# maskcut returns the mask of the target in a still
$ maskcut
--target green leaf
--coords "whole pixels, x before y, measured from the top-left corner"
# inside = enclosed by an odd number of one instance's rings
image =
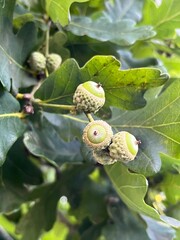
[[[118,131],[124,130],[129,132],[136,136],[136,138],[141,140],[142,144],[140,144],[139,148],[139,152],[135,160],[126,165],[133,171],[141,173],[145,175],[152,175],[156,173],[160,170],[161,164],[160,157],[160,153],[165,154],[177,159],[180,159],[180,135],[176,134],[180,131],[180,117],[179,113],[180,97],[179,93],[180,89],[180,82],[178,79],[171,82],[170,80],[170,84],[159,96],[157,95],[150,100],[149,98],[148,104],[142,109],[134,111],[126,111],[114,110],[113,116],[109,123]],[[154,95],[153,92],[150,96]]]
[[[147,192],[148,184],[146,178],[142,175],[134,173],[130,173],[127,168],[123,165],[119,163],[117,163],[110,166],[106,166],[106,171],[115,188],[115,189],[122,200],[129,208],[138,213],[140,213],[151,217],[158,220],[159,219],[159,215],[157,211],[156,210],[145,203],[144,198]]]
[[[37,35],[36,29],[34,23],[28,23],[23,26],[19,32],[15,35],[12,30],[12,24],[11,24],[13,12],[14,4],[15,0],[11,1],[1,1],[1,5],[4,3],[4,7],[2,6],[0,8],[0,20],[1,18],[0,25],[0,80],[3,86],[9,91],[11,87],[11,82],[12,80],[13,87],[17,88],[22,87],[26,87],[34,84],[35,80],[31,78],[25,73],[23,65],[25,62],[28,56],[33,49],[36,43]]]
[[[176,170],[179,174],[180,172],[180,159],[177,159],[169,156],[165,154],[160,154],[162,163],[162,167],[161,170],[164,171],[172,171]]]
[[[105,239],[106,240],[111,240],[109,239],[117,240],[122,239],[122,235],[124,239],[129,240],[133,239],[134,240],[138,240],[140,239],[147,240],[149,239],[146,233],[145,228],[139,218],[135,215],[133,215],[121,202],[118,204],[113,204],[108,206],[108,212],[111,218],[112,222],[110,222],[104,225],[102,229],[102,235]]]
[[[79,69],[77,64],[75,60],[74,59],[70,59],[66,61],[65,61],[58,70],[51,74],[50,75],[42,84],[35,94],[35,98],[41,99],[42,101],[46,103],[61,104],[72,104],[72,97],[75,90],[77,86],[81,83]],[[51,108],[46,107],[45,110],[48,111],[52,111]],[[54,110],[53,110],[54,113],[56,111]]]
[[[161,1],[161,5],[159,7],[153,2],[155,1],[145,1],[144,11],[142,24],[144,25],[145,24],[152,25],[157,33],[156,38],[168,39],[174,37],[175,35],[175,29],[180,27],[180,4],[179,0],[167,0],[165,1]],[[153,13],[153,18],[152,16]]]
[[[42,183],[42,174],[38,167],[29,160],[27,154],[26,150],[22,142],[22,138],[16,142],[10,150],[8,154],[7,159],[2,167],[2,185],[0,188],[1,201],[0,204],[0,211],[3,212],[11,211],[18,208],[24,201],[27,201],[28,194],[28,190],[27,185],[37,185]]]
[[[154,87],[160,86],[166,82],[168,78],[167,74],[162,74],[158,69],[148,68],[141,68],[125,70],[120,70],[120,62],[112,56],[96,56],[91,59],[81,68],[79,67],[74,59],[70,59],[64,62],[58,70],[50,75],[43,83],[40,87],[35,93],[35,97],[41,100],[43,108],[43,103],[60,104],[72,104],[73,95],[77,87],[80,83],[85,82],[91,80],[102,84],[103,88],[105,89],[106,99],[106,106],[116,106],[125,109],[136,109],[145,106],[146,102],[143,97],[144,92],[149,88]],[[58,111],[58,108],[54,109],[46,106],[44,110],[53,112]]]
[[[43,233],[42,240],[57,240],[61,239],[62,240],[66,240],[67,238],[66,239],[68,232],[68,227],[63,223],[58,220],[58,222],[57,220],[53,227],[50,231],[44,234]]]
[[[58,201],[60,197],[60,182],[58,179],[57,181],[50,184],[46,186],[46,190],[44,194],[39,198],[29,210],[27,214],[22,217],[18,225],[17,226],[17,231],[23,235],[22,240],[33,240],[31,239],[37,240],[42,232],[44,230],[49,231],[52,227],[56,218],[56,210]]]
[[[134,21],[129,19],[124,19],[116,22],[112,22],[108,19],[104,17],[100,18],[96,20],[92,20],[91,18],[82,16],[83,17],[73,17],[72,21],[70,23],[67,27],[67,31],[68,30],[75,34],[75,35],[82,36],[86,35],[92,38],[102,41],[102,42],[109,41],[116,44],[123,46],[128,46],[133,44],[138,40],[143,40],[148,39],[155,35],[155,33],[152,28],[153,27],[148,26],[136,27]]]
[[[2,88],[0,88],[0,99],[1,103],[0,114],[0,130],[1,134],[0,143],[0,166],[4,163],[7,153],[16,140],[22,135],[25,129],[25,125],[24,124],[20,119],[20,118],[22,114],[20,113],[19,112],[20,108],[19,104],[13,97],[13,96],[6,91],[2,90]]]
[[[70,12],[69,14],[69,9],[72,3],[74,2],[78,2],[80,3],[88,1],[89,0],[67,0],[62,2],[58,0],[45,0],[46,4],[46,8],[47,14],[51,17],[52,21],[57,23],[58,22],[63,26],[67,25],[69,20]]]
[[[58,116],[49,114],[47,114],[41,117],[41,126],[35,127],[30,131],[25,133],[24,138],[24,142],[29,151],[36,156],[45,158],[46,160],[55,162],[58,164],[62,164],[66,162],[74,162],[78,163],[83,161],[82,150],[82,145],[77,139],[77,138],[81,139],[82,130],[84,126],[85,120],[84,122],[76,123],[72,120],[62,116]]]
[[[79,208],[77,208],[73,211],[72,212],[80,221],[88,217],[92,222],[97,224],[103,222],[107,217],[106,202],[103,200],[107,197],[108,193],[107,188],[101,183],[90,181],[89,179],[85,179],[83,186]],[[95,199],[96,203],[95,205],[92,199]]]
[[[70,57],[70,53],[68,49],[63,46],[65,44],[67,40],[67,35],[66,37],[65,33],[58,31],[60,32],[56,32],[53,36],[53,37],[50,38],[49,43],[49,52],[51,53],[55,53],[59,54],[62,58],[64,60],[68,59]]]
[[[166,195],[167,201],[168,201],[172,204],[177,204],[180,200],[180,174],[174,175],[176,174],[167,174],[164,176],[163,183],[162,181],[161,186]]]
[[[13,18],[13,12],[15,4],[16,1],[14,0],[8,0],[4,1],[4,0],[0,2],[0,24],[1,26],[4,17],[8,18],[11,22]]]
[[[3,85],[8,90],[10,90],[11,84],[11,79],[12,81],[13,87],[17,88],[30,86],[34,84],[35,80],[27,75],[27,74],[24,70],[23,64],[24,64],[26,59],[32,50],[36,41],[36,29],[34,23],[26,23],[16,35],[13,34],[11,26],[8,21],[4,19],[3,24],[0,29],[0,78]]]

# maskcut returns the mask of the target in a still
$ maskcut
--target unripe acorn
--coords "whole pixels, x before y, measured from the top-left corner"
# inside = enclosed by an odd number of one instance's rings
[[[45,56],[42,53],[38,52],[32,52],[28,61],[30,68],[34,71],[38,73],[44,71],[46,67],[46,60]]]
[[[62,61],[62,59],[60,55],[53,53],[52,53],[48,55],[46,59],[46,66],[49,73],[51,73],[57,69],[60,65]]]
[[[134,136],[135,135],[129,134],[131,133],[124,131],[122,131],[115,134],[112,139],[112,142],[109,147],[109,153],[112,158],[118,160],[118,161],[127,162],[134,160],[137,154],[138,150],[138,145],[140,142],[139,140],[138,142]]]
[[[94,150],[93,152],[93,156],[96,161],[97,162],[103,165],[107,165],[114,164],[116,161],[117,163],[117,160],[110,157],[109,152],[108,153],[107,149],[103,149],[105,150]]]
[[[86,145],[92,148],[93,149],[99,150],[107,148],[111,142],[111,141],[113,134],[112,129],[110,125],[104,121],[100,120],[96,120],[89,123],[84,129],[82,138]]]
[[[79,85],[76,90],[73,97],[73,102],[76,106],[77,110],[79,110],[83,111],[87,113],[95,113],[104,105],[105,101],[105,94],[104,90],[101,85],[101,84],[91,81],[88,81],[84,83]]]

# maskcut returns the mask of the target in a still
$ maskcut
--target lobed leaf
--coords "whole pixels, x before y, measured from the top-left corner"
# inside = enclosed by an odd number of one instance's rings
[[[130,132],[135,135],[137,139],[140,139],[142,143],[139,147],[139,152],[135,160],[129,163],[128,162],[128,167],[133,171],[141,173],[145,175],[152,175],[156,173],[160,170],[161,165],[160,154],[161,153],[171,156],[173,158],[177,159],[177,164],[180,157],[180,135],[176,134],[180,131],[180,114],[179,110],[180,102],[180,81],[177,79],[170,84],[159,96],[157,95],[149,101],[147,105],[143,108],[132,112],[118,110],[114,110],[114,114],[112,118],[109,122],[117,131],[125,130]]]
[[[125,70],[120,70],[120,62],[112,56],[96,56],[91,59],[80,69],[78,65],[74,59],[70,59],[64,62],[58,70],[50,75],[43,83],[40,87],[35,94],[35,98],[40,99],[42,103],[61,104],[72,104],[73,95],[78,85],[83,82],[90,81],[94,81],[102,84],[106,94],[106,106],[116,106],[125,109],[136,109],[145,106],[146,102],[143,97],[144,93],[148,88],[160,86],[166,82],[168,78],[168,74],[162,74],[159,69],[147,68],[141,68]],[[44,107],[44,111],[50,111],[55,112],[59,110],[46,107]]]
[[[20,114],[19,112],[20,108],[19,103],[12,97],[13,96],[6,91],[4,91],[1,87],[0,92],[0,99],[1,103],[0,112],[0,130],[1,134],[0,143],[0,166],[4,163],[7,154],[9,150],[14,143],[23,133],[25,129],[25,125],[24,124],[20,119]]]
[[[29,151],[36,156],[45,158],[46,160],[56,162],[57,164],[70,163],[74,162],[77,163],[83,161],[82,148],[82,144],[77,139],[81,139],[82,129],[84,127],[83,120],[80,124],[76,123],[72,120],[62,116],[57,116],[53,114],[45,114],[41,119],[41,127],[33,127],[32,131],[26,132],[24,136],[24,142]]]
[[[35,80],[27,75],[23,66],[27,58],[33,49],[36,43],[37,39],[37,33],[36,29],[35,24],[31,22],[27,23],[20,29],[16,35],[13,32],[12,23],[13,13],[15,2],[14,0],[12,1],[8,0],[6,1],[1,1],[0,6],[0,65],[0,80],[3,86],[9,91],[12,86],[17,89],[20,87],[27,87],[33,85],[35,82]]]
[[[152,25],[157,33],[156,37],[164,39],[164,38],[168,39],[174,37],[176,28],[179,28],[180,24],[180,4],[179,0],[167,0],[165,1],[161,1],[161,2],[160,6],[157,6],[154,1],[147,1],[145,2],[143,18],[142,24],[145,24]]]
[[[159,215],[157,211],[153,208],[148,205],[144,202],[144,198],[147,191],[148,185],[146,178],[142,175],[134,173],[129,172],[127,168],[123,165],[119,163],[115,163],[115,164],[108,166],[105,167],[107,173],[115,188],[115,189],[122,200],[129,208],[138,213],[140,213],[151,217],[158,220],[159,219]]]
[[[67,27],[67,30],[70,31],[76,35],[81,36],[87,35],[88,36],[95,39],[102,41],[102,42],[109,41],[116,44],[123,46],[128,46],[133,44],[138,40],[143,40],[148,39],[154,36],[155,34],[151,26],[148,26],[136,27],[134,21],[130,19],[124,19],[114,22],[113,22],[108,19],[104,17],[94,20],[90,19],[92,18],[81,16],[77,17],[73,17],[72,20]]]
[[[136,22],[140,20],[142,16],[142,12],[143,2],[140,0],[132,0],[127,2],[126,0],[120,0],[122,1],[116,0],[112,2],[105,2],[106,9],[103,13],[106,17],[110,18],[113,22],[119,21],[121,19],[130,19],[136,21]]]
[[[27,240],[38,239],[43,230],[49,231],[52,227],[56,218],[56,210],[58,201],[60,197],[60,181],[58,180],[44,187],[46,188],[45,194],[42,194],[41,196],[34,204],[29,210],[21,219],[17,226],[17,231],[22,234],[22,240]]]
[[[46,6],[46,10],[49,16],[51,17],[52,21],[56,22],[56,23],[58,22],[63,26],[67,25],[70,17],[69,9],[72,3],[74,2],[78,2],[80,3],[88,1],[89,0],[67,0],[62,2],[58,0],[45,0]]]

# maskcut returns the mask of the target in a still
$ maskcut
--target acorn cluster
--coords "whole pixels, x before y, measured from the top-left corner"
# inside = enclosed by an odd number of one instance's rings
[[[92,120],[84,129],[82,139],[87,146],[92,149],[94,159],[100,164],[105,165],[112,164],[119,161],[126,163],[130,161],[134,160],[138,152],[138,146],[140,142],[130,133],[125,131],[117,132],[119,133],[114,134],[110,125],[106,122],[102,120]],[[105,94],[104,90],[101,85],[101,84],[90,81],[84,83],[79,85],[76,90],[73,97],[73,101],[76,106],[77,110],[83,111],[86,113],[95,113],[104,105],[105,101]]]
[[[53,53],[48,54],[46,57],[45,57],[43,53],[36,51],[34,52],[32,52],[28,61],[30,67],[34,72],[39,73],[45,71],[46,68],[50,74],[51,73],[54,71],[61,65],[62,59],[60,55]]]

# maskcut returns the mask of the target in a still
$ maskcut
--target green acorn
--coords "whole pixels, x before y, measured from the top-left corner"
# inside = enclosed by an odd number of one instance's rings
[[[108,153],[107,149],[102,149],[104,150],[94,150],[93,152],[93,156],[96,161],[97,162],[103,165],[107,165],[114,164],[116,161],[117,163],[117,160],[110,157],[109,152]]]
[[[49,73],[52,73],[54,71],[61,65],[62,59],[60,55],[53,53],[52,53],[48,55],[46,59],[46,66]]]
[[[137,154],[138,150],[138,146],[140,142],[141,141],[137,141],[135,137],[131,134],[130,133],[125,131],[122,131],[115,134],[112,139],[112,142],[109,147],[109,153],[112,158],[118,160],[118,161],[127,162],[134,160]]]
[[[112,129],[110,125],[104,121],[100,120],[96,120],[89,123],[84,129],[82,138],[86,145],[93,149],[99,150],[107,148],[111,142],[111,141],[113,134]]]
[[[84,83],[79,85],[76,90],[73,97],[73,102],[76,106],[77,110],[83,111],[87,113],[95,113],[104,105],[105,101],[105,94],[104,90],[100,84],[92,81],[88,81]]]
[[[38,52],[32,52],[28,61],[30,68],[34,71],[38,73],[44,71],[46,67],[46,60],[45,56],[42,53]]]

